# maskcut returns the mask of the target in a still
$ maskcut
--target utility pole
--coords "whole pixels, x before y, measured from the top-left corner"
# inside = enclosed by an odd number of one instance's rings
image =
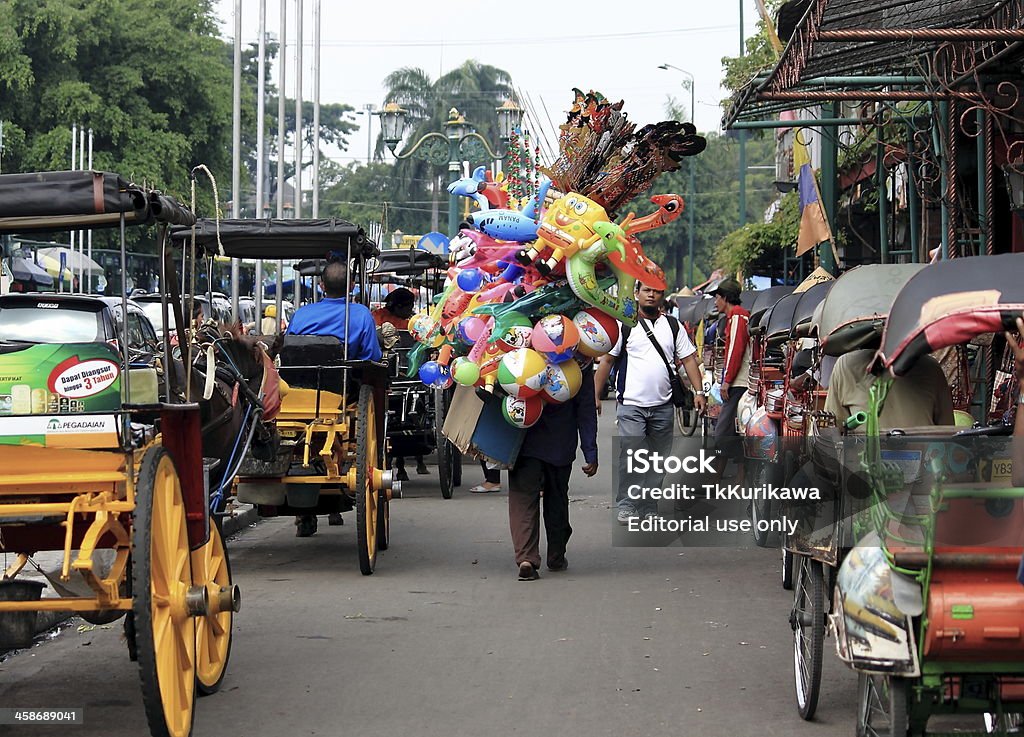
[[[234,47],[233,70],[233,110],[232,133],[232,217],[237,220],[240,216],[241,122],[241,13],[242,0],[234,0]],[[237,321],[239,313],[238,304],[239,300],[240,260],[236,258],[231,258],[231,318],[233,323]],[[166,289],[166,284],[160,284],[161,290]]]
[[[742,129],[738,131],[739,139],[739,226],[743,227],[746,223],[746,176],[747,170],[746,147],[746,131]],[[745,44],[744,23],[743,0],[739,0],[739,21],[740,43],[740,58],[745,57]]]

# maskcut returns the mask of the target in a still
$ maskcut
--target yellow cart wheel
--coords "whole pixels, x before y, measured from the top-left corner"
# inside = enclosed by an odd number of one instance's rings
[[[187,595],[192,584],[191,559],[186,524],[186,515],[179,478],[170,455],[163,447],[155,446],[145,452],[136,486],[136,503],[132,531],[132,609],[144,706],[151,734],[157,737],[187,737],[191,730],[194,713],[196,645],[195,619],[188,612]]]
[[[356,438],[356,478],[355,499],[359,563],[361,572],[365,575],[373,574],[376,561],[378,545],[378,512],[377,493],[373,487],[373,471],[378,465],[379,446],[377,441],[375,405],[372,386],[364,385],[360,388],[357,411]]]
[[[207,589],[211,609],[221,609],[196,619],[196,684],[200,696],[212,694],[219,690],[226,671],[231,649],[234,607],[230,606],[233,587],[229,557],[220,530],[220,523],[211,520],[208,543],[192,553],[193,584]],[[224,604],[218,607],[214,605],[222,599]]]

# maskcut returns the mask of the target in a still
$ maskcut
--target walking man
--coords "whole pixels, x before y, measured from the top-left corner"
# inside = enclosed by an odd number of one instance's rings
[[[636,328],[622,328],[615,346],[598,366],[594,380],[597,386],[603,386],[614,364],[617,369],[616,425],[620,440],[619,459],[619,476],[616,494],[617,521],[625,526],[631,517],[657,516],[657,500],[630,500],[626,493],[631,479],[625,473],[626,451],[642,444],[651,450],[665,454],[670,453],[674,428],[674,406],[672,402],[672,378],[681,364],[695,392],[694,402],[699,413],[705,411],[705,400],[695,348],[678,321],[662,312],[664,292],[637,282],[636,292],[640,313]],[[643,485],[651,488],[661,486],[661,474],[652,471],[647,474]],[[601,404],[598,394],[595,399],[599,412]]]

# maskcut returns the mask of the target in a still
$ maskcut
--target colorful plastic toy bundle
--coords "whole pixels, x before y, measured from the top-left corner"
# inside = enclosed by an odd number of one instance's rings
[[[495,183],[480,166],[471,177],[451,183],[449,192],[472,198],[480,207],[450,244],[450,283],[435,306],[414,316],[408,325],[419,345],[410,354],[410,373],[431,386],[465,385],[503,394],[503,415],[510,424],[524,429],[539,420],[545,403],[563,403],[578,393],[584,368],[615,345],[620,323],[634,326],[638,315],[633,289],[637,281],[665,290],[664,271],[646,256],[637,234],[670,223],[683,212],[684,200],[676,194],[655,195],[651,199],[658,209],[638,219],[632,211],[615,223],[615,212],[651,185],[660,173],[679,169],[682,157],[699,154],[707,143],[690,124],[667,121],[634,130],[619,102],[611,104],[600,93],[575,91],[575,99],[559,138],[560,157],[549,167],[539,169],[550,178],[531,188],[536,194],[519,210],[508,208],[517,204],[531,175],[524,165],[532,160],[529,150],[513,154],[515,175]]]

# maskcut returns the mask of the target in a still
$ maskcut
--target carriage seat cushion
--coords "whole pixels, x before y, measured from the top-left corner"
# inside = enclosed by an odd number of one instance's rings
[[[289,334],[284,336],[284,341],[280,352],[281,366],[323,366],[340,365],[343,360],[343,350],[340,340],[334,336],[308,335],[293,335]]]

